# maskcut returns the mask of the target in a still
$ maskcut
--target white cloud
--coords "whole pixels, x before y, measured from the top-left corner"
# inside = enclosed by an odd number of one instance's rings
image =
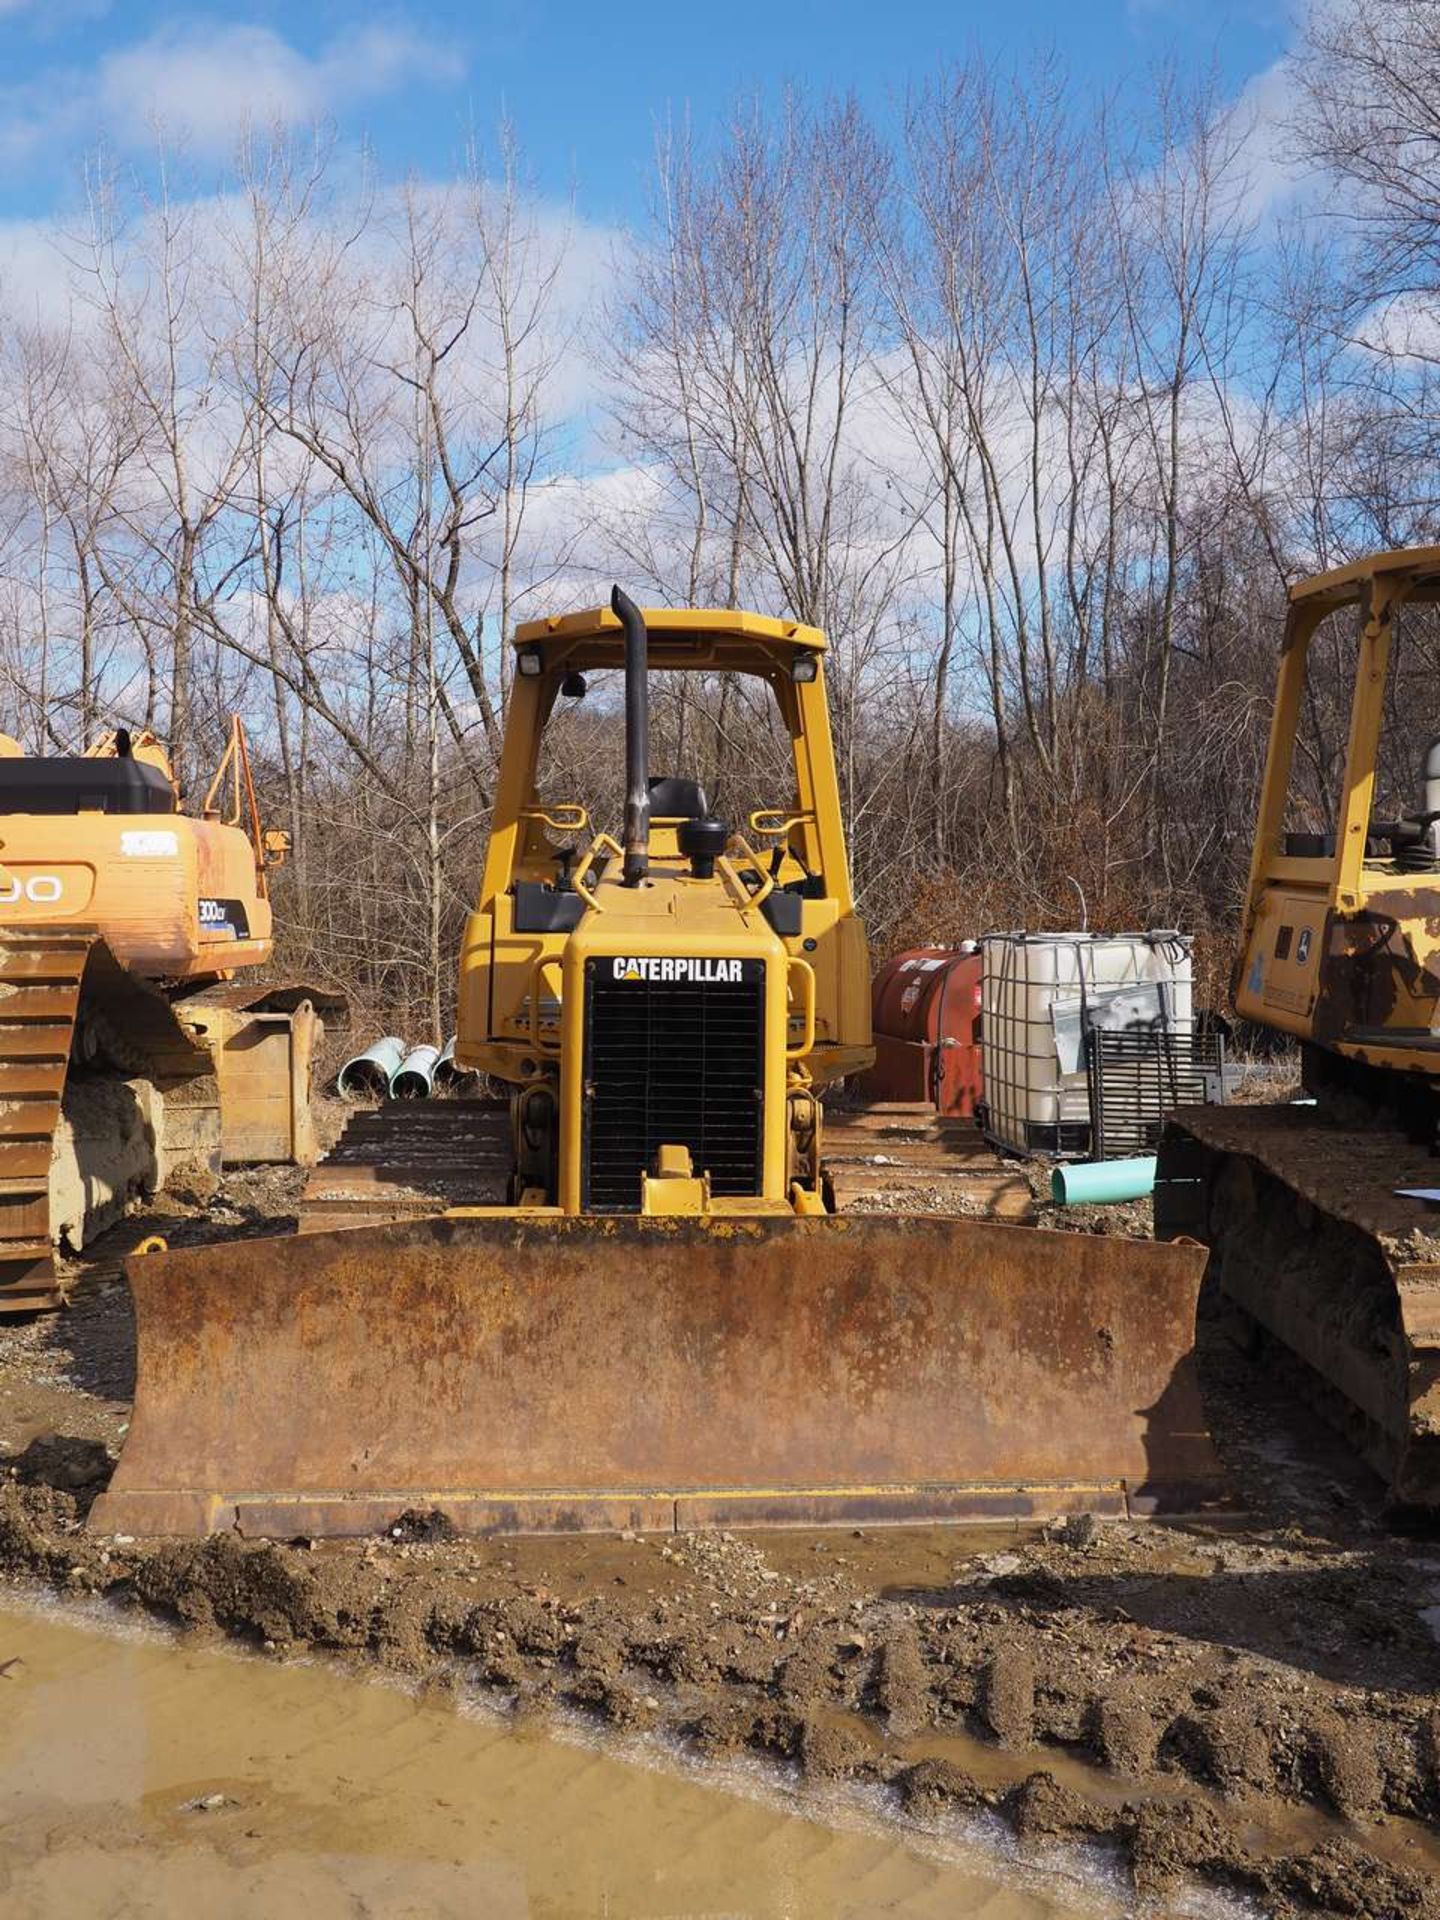
[[[1433,296],[1426,291],[1399,295],[1373,308],[1356,327],[1355,340],[1357,346],[1398,362],[1434,366],[1440,359],[1440,315],[1435,310]]]
[[[1291,126],[1296,106],[1295,82],[1288,55],[1253,77],[1244,87],[1232,111],[1232,120],[1241,140],[1241,161],[1247,175],[1244,210],[1249,218],[1257,220],[1274,217],[1299,196],[1311,170],[1296,154]]]
[[[72,306],[71,274],[60,248],[58,231],[52,222],[37,220],[0,221],[0,308],[26,324],[38,321],[51,326],[64,325]]]
[[[458,61],[401,29],[370,27],[332,42],[315,57],[306,56],[265,26],[170,29],[104,57],[94,82],[98,116],[112,137],[126,144],[144,144],[156,123],[186,134],[196,151],[224,152],[248,124],[296,124],[333,114],[413,80],[434,81],[458,76]]]
[[[461,77],[463,64],[454,52],[438,48],[401,28],[370,26],[338,36],[311,57],[267,27],[239,24],[172,27],[104,55],[92,70],[46,67],[25,81],[0,87],[0,165],[16,168],[48,162],[58,153],[89,149],[102,136],[122,150],[152,147],[157,128],[203,157],[224,156],[247,126],[295,125],[335,116],[405,85],[443,82]],[[0,10],[16,5],[16,0],[0,0]]]

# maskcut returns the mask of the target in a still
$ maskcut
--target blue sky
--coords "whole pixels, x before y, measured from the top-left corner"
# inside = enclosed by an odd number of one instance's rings
[[[1197,71],[1214,64],[1225,89],[1237,93],[1275,64],[1292,35],[1286,0],[948,0],[721,0],[717,6],[691,0],[434,0],[376,6],[336,0],[233,0],[224,6],[145,0],[0,0],[0,220],[45,217],[73,198],[77,159],[103,129],[120,153],[145,154],[150,118],[157,110],[171,129],[186,122],[197,164],[219,171],[242,118],[332,119],[345,139],[368,138],[386,175],[448,172],[471,124],[487,132],[504,110],[515,123],[530,171],[546,194],[564,195],[574,183],[580,215],[599,224],[623,223],[641,213],[657,118],[686,111],[703,127],[747,91],[777,92],[790,79],[818,88],[853,89],[883,119],[910,80],[977,46],[1008,57],[1054,46],[1083,79],[1109,88],[1169,57]]]

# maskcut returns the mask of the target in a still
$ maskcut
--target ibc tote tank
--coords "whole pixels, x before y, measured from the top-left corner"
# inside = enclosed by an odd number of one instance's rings
[[[1191,937],[1173,930],[1109,936],[1082,932],[1047,934],[1012,932],[987,935],[982,942],[981,1021],[985,1131],[997,1144],[1019,1151],[1085,1157],[1091,1150],[1091,1118],[1083,1036],[1088,1024],[1124,1031],[1164,1022],[1174,1034],[1189,1034],[1193,1025]]]

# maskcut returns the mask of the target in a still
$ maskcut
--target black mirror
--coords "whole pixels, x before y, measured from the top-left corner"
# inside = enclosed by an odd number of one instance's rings
[[[582,673],[571,669],[564,677],[559,690],[562,697],[574,700],[584,699],[588,690],[587,683]]]

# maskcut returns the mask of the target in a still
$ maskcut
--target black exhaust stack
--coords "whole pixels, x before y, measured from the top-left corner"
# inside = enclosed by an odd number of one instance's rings
[[[648,641],[644,619],[637,605],[616,585],[612,588],[611,607],[625,631],[626,794],[623,837],[623,884],[637,887],[647,874],[650,812],[648,760]]]

